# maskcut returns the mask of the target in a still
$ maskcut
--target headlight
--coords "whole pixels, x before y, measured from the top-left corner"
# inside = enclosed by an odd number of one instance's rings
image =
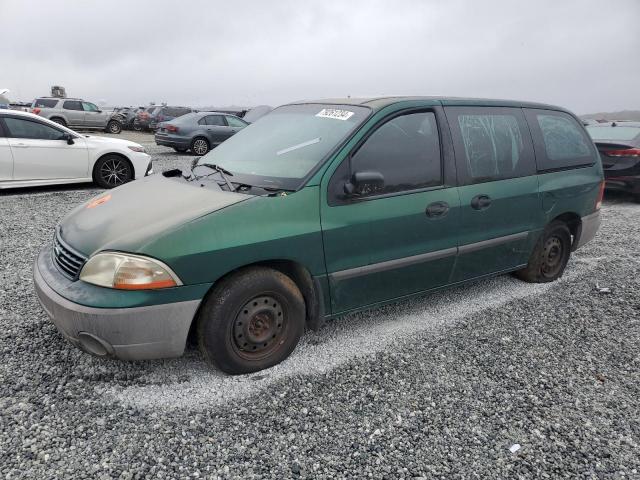
[[[103,252],[95,255],[89,259],[82,269],[79,278],[88,283],[110,288],[128,290],[153,289],[170,288],[183,284],[168,266],[157,260],[136,255],[111,252]]]
[[[144,153],[145,153],[145,148],[142,146],[137,145],[135,146],[128,146],[129,149],[135,152]]]

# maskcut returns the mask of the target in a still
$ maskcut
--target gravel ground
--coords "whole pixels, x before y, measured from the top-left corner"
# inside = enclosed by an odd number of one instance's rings
[[[39,248],[50,241],[55,223],[73,206],[100,191],[91,186],[21,190],[0,195],[0,350],[0,475],[5,478],[497,478],[640,478],[640,295],[638,291],[640,207],[622,196],[607,200],[603,210],[605,223],[597,239],[575,254],[563,279],[550,285],[529,285],[505,276],[332,321],[320,332],[307,334],[292,357],[273,369],[244,377],[228,377],[209,369],[193,349],[180,359],[151,362],[125,362],[95,359],[72,348],[62,339],[38,305],[31,283],[31,265]],[[157,171],[187,165],[192,158],[155,145],[148,134],[125,133],[152,151]],[[611,293],[599,293],[594,285],[611,288]]]

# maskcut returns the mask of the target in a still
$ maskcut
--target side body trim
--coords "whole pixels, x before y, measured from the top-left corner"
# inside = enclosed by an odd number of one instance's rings
[[[486,240],[470,244],[460,246],[458,249],[458,254],[464,254],[473,252],[487,248],[494,247],[502,244],[524,239],[528,236],[529,232],[522,232],[518,233]]]
[[[456,255],[469,253],[511,242],[525,239],[529,234],[529,232],[522,232],[495,238],[461,246],[449,248],[402,258],[390,260],[373,264],[337,271],[329,274],[330,279],[334,281],[340,281],[412,265],[437,260]]]

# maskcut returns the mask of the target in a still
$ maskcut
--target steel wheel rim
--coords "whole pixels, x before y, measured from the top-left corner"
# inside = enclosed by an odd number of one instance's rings
[[[564,256],[564,246],[560,238],[556,236],[552,236],[546,240],[543,249],[543,259],[541,271],[544,276],[550,278],[556,276],[562,267]]]
[[[202,140],[203,139],[199,139],[194,142],[193,150],[194,148],[195,153],[199,155],[203,155],[207,152],[208,148],[206,141]]]
[[[238,355],[248,360],[260,360],[270,355],[277,350],[284,344],[287,337],[288,325],[287,313],[281,301],[272,294],[257,296],[245,303],[239,310],[233,322],[232,335],[232,344]]]
[[[118,129],[118,128],[117,124],[113,123],[110,125],[110,129],[111,133],[117,133]]]
[[[100,171],[101,178],[110,186],[116,186],[125,183],[128,179],[128,168],[124,161],[117,159],[109,159],[102,164]]]

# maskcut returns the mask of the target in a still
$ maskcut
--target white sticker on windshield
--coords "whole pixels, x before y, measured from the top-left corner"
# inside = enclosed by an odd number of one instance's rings
[[[355,113],[350,111],[345,110],[337,109],[326,108],[321,110],[320,112],[315,115],[318,117],[331,118],[341,120],[347,120]]]

